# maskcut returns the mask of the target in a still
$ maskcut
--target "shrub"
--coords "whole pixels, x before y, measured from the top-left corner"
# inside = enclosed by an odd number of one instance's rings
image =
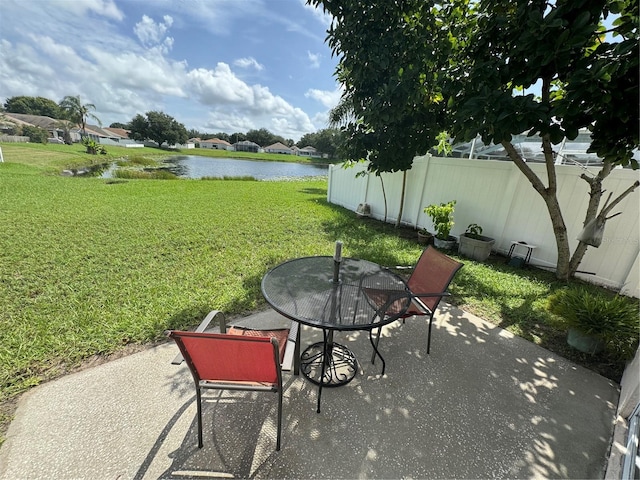
[[[82,141],[83,144],[86,148],[86,153],[94,155],[99,154],[107,154],[106,150],[104,146],[89,138],[85,137]]]
[[[638,346],[640,330],[640,317],[637,302],[629,298],[619,295],[609,295],[601,291],[592,290],[584,287],[567,287],[557,291],[548,298],[548,309],[553,313],[561,318],[561,322],[567,327],[572,327],[581,332],[598,338],[604,341],[607,349],[614,354],[626,358],[632,358]]]
[[[39,127],[28,125],[24,125],[22,128],[22,134],[29,137],[31,143],[38,143],[47,144],[48,142],[49,133],[45,130]]]
[[[454,200],[447,203],[433,204],[424,208],[424,212],[430,217],[437,233],[437,237],[442,240],[447,240],[451,230],[454,225],[453,214],[456,201]]]

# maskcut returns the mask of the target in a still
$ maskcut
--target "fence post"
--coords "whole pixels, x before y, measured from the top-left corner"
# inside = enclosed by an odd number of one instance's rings
[[[3,158],[2,147],[0,147],[0,163],[3,163],[4,162]]]

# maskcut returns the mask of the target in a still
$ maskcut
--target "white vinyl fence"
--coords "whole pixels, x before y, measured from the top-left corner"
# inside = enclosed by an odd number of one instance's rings
[[[512,162],[506,161],[439,158],[428,155],[414,158],[413,167],[407,173],[405,200],[401,223],[434,231],[430,219],[422,210],[430,204],[456,200],[452,235],[459,236],[470,223],[482,225],[483,235],[497,239],[493,250],[507,254],[512,241],[523,241],[536,246],[531,259],[533,265],[554,268],[557,258],[555,240],[548,212],[542,199],[524,176]],[[607,222],[602,243],[599,248],[589,247],[579,268],[580,278],[616,289],[627,295],[640,297],[640,231],[639,216],[640,194],[639,189],[624,199],[612,213],[624,212]],[[333,165],[329,169],[328,201],[354,211],[362,202],[370,205],[372,217],[383,220],[385,209],[381,183],[382,178],[387,199],[387,222],[395,223],[399,215],[403,172],[383,173],[380,178],[370,174],[356,178],[357,173],[366,170],[366,164],[358,164],[351,168]],[[571,251],[577,246],[576,237],[581,233],[588,200],[588,184],[580,178],[581,174],[593,175],[597,167],[557,165],[559,199],[568,231]],[[604,182],[605,198],[613,191],[613,199],[640,177],[640,172],[622,168],[614,170]],[[530,164],[540,178],[546,179],[544,164]]]

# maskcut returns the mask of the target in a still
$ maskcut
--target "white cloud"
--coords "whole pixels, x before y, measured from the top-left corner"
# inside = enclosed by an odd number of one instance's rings
[[[312,13],[316,19],[326,27],[328,28],[331,24],[333,17],[322,9],[323,8],[313,6],[308,4],[306,0],[299,0],[303,7]]]
[[[243,68],[253,68],[261,72],[265,67],[259,63],[252,57],[244,57],[246,58],[241,58],[234,61],[234,65]]]
[[[331,91],[322,90],[314,89],[310,89],[305,93],[305,97],[314,99],[321,103],[325,107],[329,109],[335,107],[338,103],[342,94],[343,90],[342,86],[338,86],[335,90]]]
[[[78,2],[74,2],[67,0],[50,0],[49,3],[56,9],[63,9],[69,12],[83,17],[88,12],[92,12],[98,15],[115,20],[120,21],[124,20],[124,15],[116,5],[113,0],[85,0]]]
[[[186,75],[186,79],[189,83],[189,89],[204,103],[208,105],[215,105],[220,103],[239,104],[248,104],[252,103],[252,92],[249,86],[233,74],[228,64],[219,62],[214,70],[201,68],[192,70]]]
[[[213,115],[215,119],[206,123],[212,128],[229,131],[240,131],[240,125],[245,125],[248,129],[255,128],[256,120],[262,120],[261,125],[265,125],[275,133],[283,135],[283,130],[274,131],[273,125],[286,127],[285,131],[290,136],[300,136],[301,132],[313,131],[314,127],[306,113],[300,109],[292,106],[281,97],[273,94],[267,87],[258,84],[254,85],[248,85],[236,76],[227,64],[221,62],[212,70],[199,68],[189,71],[186,76],[188,80],[187,87],[191,93],[197,97],[199,101],[213,108]],[[254,121],[250,121],[246,114],[239,113],[246,109]]]
[[[315,54],[308,51],[307,53],[308,55],[308,59],[310,60],[312,69],[313,68],[319,68],[320,66],[320,61],[321,55],[319,54]]]
[[[123,23],[124,15],[112,0],[25,2],[18,0],[2,0],[3,25],[0,40],[0,104],[8,97],[20,95],[43,96],[59,102],[65,95],[79,95],[84,101],[97,105],[96,115],[106,124],[116,121],[129,121],[135,114],[155,110],[165,111],[190,128],[204,128],[208,130],[234,132],[263,127],[287,138],[298,138],[305,133],[316,130],[318,113],[312,121],[307,113],[293,104],[294,92],[285,89],[286,97],[274,93],[274,86],[248,82],[237,75],[245,70],[263,71],[268,69],[253,56],[240,54],[232,64],[219,62],[212,68],[198,61],[200,68],[189,68],[186,60],[171,58],[170,52],[184,47],[182,33],[192,25],[206,20],[197,16],[197,12],[207,12],[207,19],[236,20],[248,10],[271,14],[259,18],[258,22],[267,22],[276,13],[260,0],[221,0],[213,4],[199,0],[191,0],[188,15],[170,0],[155,0],[147,15],[141,15],[128,26]],[[330,92],[310,89],[305,97],[330,106]],[[317,47],[311,47],[307,52],[311,62],[319,62],[321,54],[311,54]],[[179,34],[174,45],[174,36],[169,34],[172,29]]]
[[[164,15],[162,23],[157,23],[151,18],[146,15],[143,15],[142,20],[135,25],[134,32],[142,44],[147,47],[159,47],[163,53],[168,53],[172,48],[174,40],[172,37],[164,37],[170,27],[173,23],[173,18],[168,15]]]
[[[123,52],[115,54],[88,46],[87,50],[93,58],[98,77],[94,80],[103,82],[120,87],[128,87],[141,92],[182,97],[186,96],[182,86],[187,65],[183,62],[172,62],[162,57],[159,51],[151,49],[145,55],[133,52]]]

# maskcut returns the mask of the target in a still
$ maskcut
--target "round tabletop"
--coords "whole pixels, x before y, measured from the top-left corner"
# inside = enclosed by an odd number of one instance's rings
[[[262,280],[262,292],[267,302],[277,311],[286,317],[304,324],[329,330],[370,330],[388,324],[400,317],[409,307],[411,301],[408,288],[402,278],[377,264],[364,260],[348,258],[343,258],[339,264],[338,283],[334,282],[334,267],[336,263],[331,256],[316,256],[294,259],[277,266],[268,272]]]

